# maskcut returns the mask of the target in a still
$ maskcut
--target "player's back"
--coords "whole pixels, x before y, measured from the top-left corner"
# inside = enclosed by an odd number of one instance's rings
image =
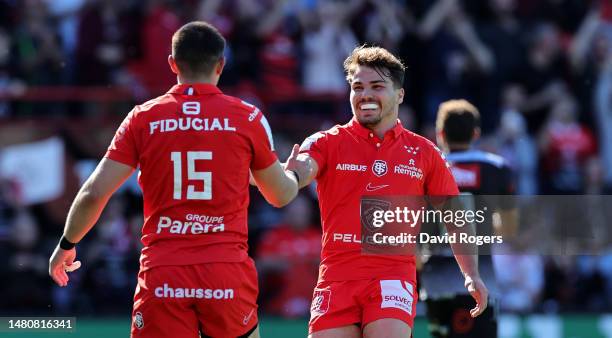
[[[216,86],[203,84],[176,85],[166,94],[137,107],[130,113],[120,128],[109,150],[108,157],[140,168],[139,183],[143,191],[144,206],[143,247],[141,262],[144,269],[160,265],[180,265],[213,262],[237,262],[247,258],[247,210],[249,199],[249,169],[257,170],[265,168],[275,161],[270,130],[266,120],[258,109],[233,97],[223,95]]]
[[[451,152],[447,155],[447,159],[451,165],[451,170],[461,192],[469,192],[475,195],[501,195],[512,194],[514,189],[512,181],[512,174],[511,170],[503,158],[495,154],[477,150],[468,150],[464,151]]]

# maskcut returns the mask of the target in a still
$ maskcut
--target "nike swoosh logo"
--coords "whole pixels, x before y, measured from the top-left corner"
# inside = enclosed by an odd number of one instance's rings
[[[370,192],[378,190],[390,186],[388,185],[382,185],[374,186],[370,184],[372,183],[368,183],[367,187],[366,185],[366,190]]]
[[[255,310],[256,309],[252,309],[247,316],[244,317],[243,321],[243,325],[247,325],[251,318]]]

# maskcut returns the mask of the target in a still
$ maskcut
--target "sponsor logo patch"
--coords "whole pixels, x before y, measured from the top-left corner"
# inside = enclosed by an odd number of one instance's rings
[[[409,165],[401,164],[395,166],[394,169],[394,173],[399,174],[410,176],[411,178],[415,178],[419,180],[422,180],[424,175],[422,170],[414,165],[415,161],[411,159],[409,162]]]
[[[397,308],[402,310],[412,316],[413,309],[413,293],[414,293],[412,284],[404,281],[396,280],[381,280],[380,282],[382,303],[381,301],[381,308]]]
[[[365,165],[354,164],[348,163],[338,163],[336,167],[336,170],[343,171],[355,171],[364,172],[367,170],[367,166]]]
[[[234,289],[219,289],[197,288],[176,288],[170,287],[166,282],[161,286],[155,288],[154,293],[155,297],[160,298],[185,298],[208,299],[222,300],[223,299],[234,299]]]
[[[453,175],[458,186],[462,188],[478,188],[480,185],[480,169],[478,165],[460,164],[462,165],[456,165],[451,167],[451,171]]]

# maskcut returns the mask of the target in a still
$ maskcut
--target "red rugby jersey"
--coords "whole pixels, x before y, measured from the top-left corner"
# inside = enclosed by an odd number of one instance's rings
[[[353,118],[348,124],[334,127],[326,131],[316,133],[305,140],[301,147],[301,151],[309,154],[318,163],[317,187],[323,232],[321,261],[319,273],[319,281],[353,280],[374,278],[397,277],[416,279],[415,262],[413,255],[361,255],[361,245],[360,198],[365,195],[454,196],[458,194],[458,189],[453,177],[442,155],[432,142],[403,128],[399,120],[394,128],[388,131],[381,140],[371,131],[360,124]]]
[[[256,170],[267,168],[276,160],[271,132],[267,120],[257,108],[236,98],[224,95],[216,86],[208,84],[183,84],[174,86],[164,95],[135,107],[127,116],[117,131],[105,156],[111,159],[140,169],[138,180],[143,192],[144,206],[144,224],[142,230],[141,268],[145,269],[162,265],[182,265],[212,262],[238,262],[247,258],[247,209],[249,201],[249,169]]]

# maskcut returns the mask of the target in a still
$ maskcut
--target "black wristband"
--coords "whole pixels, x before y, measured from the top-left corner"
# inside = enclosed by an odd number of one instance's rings
[[[59,244],[60,248],[64,250],[70,250],[74,248],[76,244],[69,241],[63,236],[62,236]]]
[[[300,179],[300,178],[297,172],[298,171],[292,170],[288,170],[291,172],[295,175],[298,185],[299,187]]]

